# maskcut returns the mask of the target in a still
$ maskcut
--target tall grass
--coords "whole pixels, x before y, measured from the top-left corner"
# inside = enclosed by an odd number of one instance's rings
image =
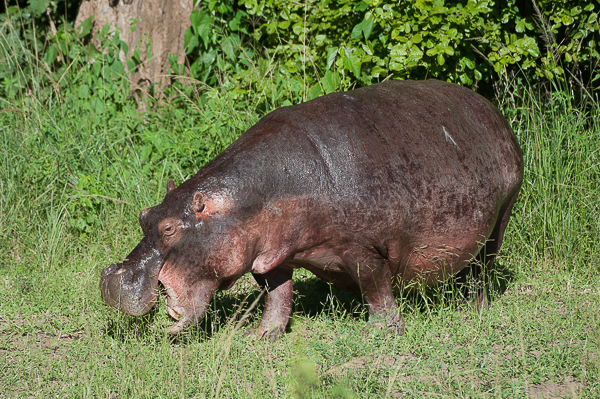
[[[503,110],[520,140],[525,160],[525,177],[519,201],[515,207],[507,247],[520,247],[514,255],[529,259],[534,268],[559,268],[580,273],[597,273],[600,269],[597,256],[597,244],[600,234],[600,123],[597,117],[600,107],[599,98],[591,98],[585,107],[577,104],[569,88],[542,94],[533,87],[511,87],[512,91],[521,93],[518,105],[505,103]]]

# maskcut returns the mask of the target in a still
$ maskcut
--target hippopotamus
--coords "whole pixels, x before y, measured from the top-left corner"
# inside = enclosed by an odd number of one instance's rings
[[[166,310],[177,321],[168,331],[176,334],[202,319],[216,290],[228,290],[242,275],[250,272],[265,293],[264,309],[254,335],[274,340],[284,333],[292,311],[294,269],[303,268],[339,289],[363,294],[374,324],[402,334],[405,326],[394,296],[411,286],[430,287],[445,281],[475,263],[490,264],[498,251],[523,179],[523,159],[519,144],[506,119],[490,102],[469,89],[445,81],[389,81],[341,93],[332,93],[298,105],[283,107],[269,113],[191,178],[177,187],[169,180],[165,196],[161,204],[141,211],[139,220],[144,237],[126,259],[103,269],[100,286],[102,298],[108,304],[136,317],[145,313],[156,304],[159,281],[167,292]]]

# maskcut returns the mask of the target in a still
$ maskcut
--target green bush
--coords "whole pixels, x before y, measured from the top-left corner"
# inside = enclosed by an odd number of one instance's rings
[[[495,82],[506,82],[516,76],[523,82],[533,83],[571,79],[583,86],[598,85],[600,56],[596,46],[600,39],[599,6],[594,1],[559,1],[429,0],[394,2],[375,0],[346,0],[335,2],[324,0],[285,1],[281,0],[211,0],[200,3],[190,16],[191,26],[185,34],[185,43],[189,69],[172,61],[173,72],[180,74],[190,73],[191,77],[209,86],[223,86],[234,90],[238,101],[250,91],[262,93],[261,109],[304,101],[322,94],[389,79],[422,79],[431,77],[458,83],[489,92]],[[113,54],[125,44],[104,32],[101,55],[85,46],[86,54],[80,55],[83,47],[74,43],[78,38],[67,21],[59,25],[59,34],[51,37],[35,30],[48,21],[39,4],[57,8],[55,1],[39,0],[22,10],[13,5],[0,18],[1,41],[6,43],[0,46],[0,94],[9,97],[32,88],[32,80],[49,80],[32,74],[32,66],[44,74],[66,69],[74,59],[102,60],[102,68],[89,64],[95,77],[105,79],[107,74],[122,76],[125,69]],[[146,49],[139,49],[126,64],[130,71],[137,67],[136,54]],[[25,57],[27,52],[42,60],[42,66]],[[122,101],[114,91],[106,93],[117,101]],[[182,88],[189,96],[193,90]],[[81,93],[84,97],[87,91],[83,86]],[[66,81],[54,82],[66,86]]]
[[[317,76],[324,76],[330,69],[341,75],[341,80],[349,78],[361,84],[369,84],[387,78],[399,79],[432,77],[472,86],[481,81],[488,85],[510,74],[521,73],[531,82],[567,77],[565,70],[584,74],[582,79],[588,82],[600,78],[592,73],[600,60],[596,44],[599,39],[598,4],[591,1],[553,1],[543,0],[525,4],[515,0],[500,2],[491,0],[473,1],[422,0],[394,2],[375,0],[362,1],[352,0],[332,4],[328,1],[308,0],[303,2],[240,0],[250,15],[262,21],[252,32],[253,39],[271,55],[278,56],[289,72],[306,71],[311,75],[314,67]],[[321,79],[323,91],[330,91],[329,79]]]

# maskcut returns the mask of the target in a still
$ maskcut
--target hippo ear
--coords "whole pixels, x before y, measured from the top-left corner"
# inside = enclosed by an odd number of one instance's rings
[[[173,190],[175,189],[175,185],[173,180],[171,179],[169,179],[167,185],[167,194]]]
[[[205,210],[205,206],[206,198],[201,192],[197,191],[196,193],[195,191],[191,204],[192,210],[197,214],[201,213]]]
[[[228,214],[232,209],[232,202],[223,197],[218,197],[212,198],[198,191],[194,193],[191,203],[191,208],[197,217],[204,219],[214,214]]]

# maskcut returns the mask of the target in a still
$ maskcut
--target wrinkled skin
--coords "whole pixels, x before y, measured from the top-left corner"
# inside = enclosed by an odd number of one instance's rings
[[[201,320],[216,289],[229,289],[241,275],[251,272],[260,286],[267,289],[265,309],[255,334],[272,340],[284,332],[291,313],[293,269],[303,267],[340,289],[364,294],[371,315],[381,323],[402,333],[405,327],[393,295],[415,280],[430,287],[463,270],[476,257],[489,265],[497,252],[524,174],[522,155],[516,139],[505,118],[486,100],[469,90],[453,84],[431,80],[422,82],[387,82],[345,93],[334,93],[300,105],[281,108],[267,115],[197,174],[176,189],[171,180],[162,204],[142,211],[139,220],[145,237],[122,264],[108,266],[101,275],[102,299],[130,315],[142,315],[155,304],[159,280],[168,293],[167,310],[178,322],[169,329],[173,334]]]

